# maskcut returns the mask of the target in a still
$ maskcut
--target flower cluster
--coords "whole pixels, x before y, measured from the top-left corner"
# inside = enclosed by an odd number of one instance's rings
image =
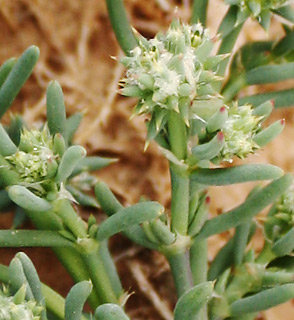
[[[253,114],[253,109],[251,105],[238,106],[237,104],[233,104],[231,107],[223,106],[216,112],[213,115],[202,121],[198,120],[201,126],[200,131],[198,128],[198,136],[199,140],[197,145],[192,148],[192,153],[194,157],[199,160],[210,160],[215,163],[219,163],[223,161],[232,162],[234,157],[236,156],[242,159],[261,147],[254,140],[256,135],[261,129],[261,123],[265,117]],[[208,150],[205,154],[204,150]]]
[[[0,320],[12,320],[16,319],[27,320],[39,320],[41,312],[42,312],[43,308],[37,305],[36,301],[25,301],[23,298],[22,301],[17,301],[19,298],[15,295],[14,297],[8,296],[2,291],[0,289]]]
[[[224,134],[224,146],[220,153],[219,157],[224,161],[232,162],[232,158],[236,156],[242,159],[249,155],[247,154],[253,153],[256,149],[260,148],[257,144],[253,139],[256,133],[260,128],[261,117],[256,116],[252,115],[252,108],[250,105],[238,106],[236,105],[228,109],[228,118],[223,127],[222,131]]]
[[[36,130],[28,130],[24,129],[21,134],[19,147],[16,153],[6,157],[6,160],[12,165],[19,175],[21,182],[25,185],[40,192],[41,192],[43,188],[42,185],[51,178],[55,176],[58,168],[57,159],[60,156],[53,153],[53,140],[46,125],[42,131]]]
[[[57,156],[53,154],[53,140],[46,125],[42,131],[34,130],[28,130],[24,129],[21,134],[19,149],[15,154],[5,157],[9,162],[14,165],[22,180],[29,183],[40,182],[51,177],[55,175],[57,166],[56,160]]]
[[[190,107],[194,101],[200,101],[209,99],[218,98],[218,94],[215,90],[213,84],[221,79],[216,74],[219,64],[227,55],[210,56],[210,53],[213,48],[214,44],[207,30],[203,28],[200,24],[190,25],[183,24],[175,20],[165,34],[160,33],[156,35],[154,39],[148,40],[141,36],[139,38],[137,47],[132,50],[130,56],[122,58],[121,61],[127,70],[125,79],[121,81],[122,88],[121,93],[126,96],[139,97],[139,101],[135,109],[135,113],[140,114],[147,113],[155,117],[156,126],[159,131],[166,118],[168,110],[174,110],[180,113],[188,127],[190,121],[195,115]]]
[[[294,227],[294,184],[293,183],[289,189],[281,195],[272,209],[269,214],[266,221],[265,225],[265,229],[267,237],[274,242],[281,238],[284,235],[292,228]]]

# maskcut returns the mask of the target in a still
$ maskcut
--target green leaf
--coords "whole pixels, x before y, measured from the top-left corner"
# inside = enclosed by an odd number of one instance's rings
[[[19,175],[14,171],[9,163],[0,155],[0,186],[5,187],[11,185],[17,184],[19,181]]]
[[[97,240],[100,241],[106,239],[115,234],[128,229],[133,226],[143,223],[145,221],[150,221],[157,218],[162,214],[164,209],[159,203],[155,202],[142,202],[126,208],[123,208],[103,222],[99,227],[97,235]]]
[[[133,49],[137,46],[137,40],[133,33],[132,29],[128,21],[127,15],[125,10],[124,5],[122,0],[107,0],[106,2],[110,20],[117,39],[123,51],[127,54]]]
[[[256,68],[251,70],[246,73],[246,79],[247,85],[263,84],[270,83],[274,83],[285,80],[294,78],[294,63],[283,63],[285,64],[275,65],[268,65],[256,67]]]
[[[9,126],[8,133],[11,139],[16,146],[18,146],[20,141],[21,132],[24,126],[24,122],[21,116],[19,115],[13,115]]]
[[[28,284],[31,289],[33,296],[35,301],[37,301],[39,305],[43,307],[44,309],[41,314],[41,320],[45,320],[47,319],[45,307],[45,303],[41,288],[41,283],[39,277],[35,268],[33,264],[26,254],[22,253],[24,252],[18,252],[15,257],[20,260]]]
[[[0,90],[0,107],[1,105],[0,114],[0,118],[3,116],[7,109],[8,109],[19,92],[21,88],[28,78],[32,72],[33,68],[38,60],[39,54],[39,50],[37,46],[32,46],[25,50],[24,52],[19,58],[13,67],[11,71],[4,82]]]
[[[257,312],[271,308],[282,303],[286,302],[294,297],[294,284],[286,284],[271,289],[265,290],[261,292],[245,298],[236,301],[232,303],[230,307],[232,316],[240,316],[249,313]]]
[[[70,291],[66,298],[65,303],[65,320],[81,320],[82,316],[82,313],[84,305],[91,292],[93,287],[91,282],[89,281],[82,281],[73,286]]]
[[[278,257],[281,257],[290,254],[294,249],[294,228],[291,228],[290,230],[277,241],[273,244],[272,250],[274,254]]]
[[[247,103],[257,106],[267,101],[272,100],[274,103],[275,108],[284,107],[290,107],[294,105],[294,89],[288,89],[286,90],[276,91],[259,94],[257,94],[250,96],[246,96],[242,98],[239,99],[239,105],[243,105]]]
[[[66,138],[66,114],[62,89],[57,81],[51,81],[48,86],[46,94],[47,110],[47,118],[49,130],[52,136],[58,133],[62,134],[63,137]]]
[[[272,165],[266,164],[247,164],[238,166],[226,168],[206,169],[196,169],[191,171],[190,175],[190,179],[194,182],[200,183],[201,184],[218,186],[229,185],[239,183],[243,183],[253,181],[270,180],[280,178],[283,174],[283,170],[278,167]]]
[[[94,316],[96,320],[129,320],[129,318],[124,312],[122,308],[116,304],[113,304],[107,303],[98,307],[95,311],[95,312]]]
[[[212,298],[214,285],[213,282],[205,282],[194,287],[187,291],[185,294],[181,296],[176,305],[174,312],[174,320],[200,320],[197,315],[203,306]]]
[[[26,188],[22,186],[18,185],[14,185],[8,188],[8,193],[11,200],[18,205],[26,210],[31,211],[48,211],[52,209],[52,205],[46,200],[37,196]]]
[[[11,71],[13,67],[17,61],[17,59],[15,58],[10,58],[3,63],[0,68],[0,87],[2,86],[7,77]]]
[[[79,112],[72,114],[67,120],[66,118],[66,136],[69,144],[70,143],[71,143],[76,132],[81,122],[83,117],[83,113]]]
[[[83,147],[79,146],[70,146],[65,152],[62,158],[58,168],[57,174],[55,178],[58,183],[63,182],[71,175],[76,166],[86,155],[86,151]]]
[[[220,215],[207,221],[198,235],[196,236],[195,241],[197,241],[208,237],[225,231],[231,228],[239,225],[252,219],[256,215],[263,209],[267,206],[271,204],[278,196],[287,190],[290,186],[293,180],[292,174],[287,174],[280,178],[275,180],[251,196],[246,199],[244,203],[228,212]]]
[[[96,156],[88,156],[78,161],[71,175],[71,176],[75,176],[83,172],[96,171],[104,168],[113,163],[117,162],[117,159],[111,158],[107,158]]]
[[[13,154],[16,153],[17,149],[16,145],[13,143],[6,131],[0,123],[0,154],[5,157]]]

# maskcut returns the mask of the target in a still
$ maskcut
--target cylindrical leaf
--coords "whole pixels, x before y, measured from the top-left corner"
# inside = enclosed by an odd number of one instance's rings
[[[14,186],[9,187],[8,192],[10,199],[15,203],[26,210],[31,211],[48,211],[52,209],[52,205],[46,200],[37,196],[30,191],[26,188],[22,186],[18,185],[14,185]]]
[[[97,235],[97,240],[100,241],[106,239],[115,234],[128,229],[133,226],[143,223],[145,221],[150,221],[157,218],[162,214],[164,209],[159,203],[155,202],[142,202],[126,208],[123,208],[103,222],[99,227]]]
[[[274,201],[277,197],[288,189],[292,183],[293,179],[291,174],[287,174],[279,179],[275,180],[265,187],[247,199],[246,199],[244,203],[228,212],[220,215],[212,219],[207,221],[204,226],[200,232],[196,237],[197,241],[198,240],[209,237],[209,236],[223,232],[231,228],[239,225],[252,219],[256,215],[263,209]]]
[[[65,152],[63,156],[59,165],[56,177],[56,181],[59,182],[64,182],[72,173],[75,167],[80,160],[86,156],[86,151],[83,147],[79,146],[70,146]]]
[[[5,130],[1,124],[0,125],[0,154],[5,157],[5,156],[9,156],[15,153],[16,153],[17,149],[16,145],[14,144]]]
[[[53,136],[59,132],[65,139],[66,129],[66,114],[62,89],[57,81],[53,81],[49,83],[46,94],[47,108],[47,117],[48,125],[51,135]]]
[[[214,285],[213,282],[206,282],[196,286],[189,290],[183,295],[181,296],[176,305],[174,313],[174,320],[186,320],[197,319],[196,317],[199,312],[204,305],[210,300],[213,294],[213,289]]]
[[[84,305],[91,292],[93,287],[91,282],[89,281],[82,281],[73,286],[70,291],[66,298],[65,303],[65,320],[81,320],[82,316],[82,313]]]
[[[198,183],[206,185],[212,185],[217,186],[228,185],[253,181],[270,180],[280,178],[283,174],[283,170],[278,167],[272,165],[266,164],[247,164],[238,166],[226,168],[208,169],[201,169],[201,168],[191,171],[191,180]]]
[[[129,320],[129,318],[124,312],[121,307],[116,304],[112,304],[108,303],[100,306],[95,310],[95,315],[94,313],[95,320]]]
[[[294,297],[294,284],[286,284],[281,286],[280,286],[260,292],[249,297],[238,300],[232,303],[230,307],[231,309],[231,315],[236,316],[240,316],[245,314],[250,313],[256,312],[268,309],[280,304],[286,302]]]
[[[22,54],[13,67],[11,71],[4,82],[0,90],[0,119],[6,111],[10,106],[23,85],[28,78],[32,72],[33,68],[37,61],[39,56],[39,49],[35,46],[31,46]]]

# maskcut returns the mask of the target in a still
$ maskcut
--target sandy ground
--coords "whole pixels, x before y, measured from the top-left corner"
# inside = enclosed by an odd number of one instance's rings
[[[108,184],[124,204],[136,203],[142,194],[169,207],[170,197],[170,189],[167,162],[159,152],[155,144],[151,143],[147,153],[142,153],[146,134],[143,117],[129,120],[134,101],[117,96],[117,84],[123,73],[123,67],[110,56],[120,57],[121,53],[117,45],[108,20],[104,1],[100,0],[53,1],[39,0],[0,0],[0,62],[12,56],[17,56],[27,47],[32,44],[39,45],[41,52],[40,59],[33,74],[13,104],[13,109],[23,114],[26,121],[32,125],[37,125],[45,118],[45,89],[50,80],[57,79],[64,89],[68,116],[78,110],[85,113],[84,119],[74,141],[85,146],[90,154],[113,156],[121,159],[118,163],[99,173],[99,177]],[[125,239],[118,237],[110,243],[126,289],[136,293],[129,299],[128,310],[133,319],[172,319],[172,310],[175,300],[172,281],[167,264],[161,255],[147,251],[132,245]],[[158,30],[164,30],[172,18],[176,4],[183,20],[189,20],[189,0],[178,1],[168,0],[125,0],[133,26],[146,36],[153,36]],[[276,164],[288,171],[293,171],[294,164],[293,129],[293,109],[276,110],[268,123],[274,122],[277,118],[286,118],[287,125],[283,133],[264,150],[246,161]],[[63,294],[67,293],[72,283],[49,250],[29,249],[25,251],[32,257],[40,273],[41,279]],[[228,210],[242,201],[252,185],[242,185],[221,189],[215,188],[210,191],[212,199],[212,213]],[[247,41],[268,38],[277,39],[281,36],[282,31],[277,21],[273,21],[273,27],[268,37],[255,23],[247,23],[237,46]],[[208,24],[214,34],[225,10],[222,0],[215,0],[210,3]],[[288,303],[263,314],[264,320],[292,319],[293,306]],[[17,250],[0,250],[0,263],[8,263]],[[216,237],[210,239],[211,256],[224,242],[224,238]],[[0,216],[0,227],[8,227],[12,215],[8,214]],[[260,242],[257,238],[255,246],[260,246]],[[254,92],[256,88],[249,88],[249,92]],[[3,121],[9,122],[9,114]],[[259,90],[267,90],[268,86]],[[293,84],[282,84],[288,86]]]

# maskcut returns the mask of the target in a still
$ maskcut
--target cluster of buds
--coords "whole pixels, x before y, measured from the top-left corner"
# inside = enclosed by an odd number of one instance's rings
[[[7,290],[0,290],[0,320],[12,320],[16,319],[27,320],[39,320],[41,315],[42,307],[38,306],[36,302],[32,300],[28,301],[25,300],[25,290],[26,292],[25,286],[22,286],[14,296],[9,296]]]
[[[199,139],[198,144],[191,149],[192,153],[191,160],[194,164],[204,160],[209,160],[217,164],[223,161],[232,162],[234,157],[236,156],[242,159],[248,156],[249,154],[262,147],[276,137],[282,130],[284,126],[284,120],[279,120],[263,131],[261,125],[271,112],[273,107],[271,102],[267,102],[254,109],[251,105],[238,106],[236,103],[230,107],[223,106],[211,116],[204,120],[199,120],[194,123],[194,130]]]
[[[289,189],[281,195],[272,208],[267,217],[265,224],[265,230],[267,238],[272,241],[275,242],[282,238],[282,237],[294,227],[294,184],[293,183]]]
[[[155,136],[163,127],[166,122],[169,110],[174,110],[180,114],[188,127],[191,120],[198,117],[193,111],[195,109],[190,107],[194,102],[198,102],[217,99],[219,96],[214,87],[215,82],[221,80],[216,74],[219,64],[227,55],[209,56],[214,44],[207,30],[203,28],[200,24],[190,25],[183,24],[175,19],[165,34],[160,33],[156,35],[154,39],[148,40],[141,36],[138,37],[138,46],[130,52],[130,56],[122,58],[121,61],[127,70],[125,79],[121,81],[122,88],[121,93],[126,96],[136,97],[140,99],[135,109],[135,114],[151,114],[152,118],[151,122],[155,122],[156,132]]]
[[[58,166],[57,161],[60,161],[60,155],[54,154],[53,147],[53,140],[46,125],[42,131],[36,130],[30,130],[24,129],[21,134],[20,139],[20,143],[17,151],[13,154],[5,157],[8,162],[13,166],[18,173],[20,178],[20,181],[41,194],[44,189],[42,185],[46,183],[48,179],[52,178],[56,175]]]
[[[243,23],[246,19],[250,16],[256,19],[261,25],[265,30],[268,30],[270,22],[271,16],[271,12],[279,9],[291,3],[289,0],[225,0],[226,3],[230,5],[239,5],[239,12],[237,18],[237,24]]]

